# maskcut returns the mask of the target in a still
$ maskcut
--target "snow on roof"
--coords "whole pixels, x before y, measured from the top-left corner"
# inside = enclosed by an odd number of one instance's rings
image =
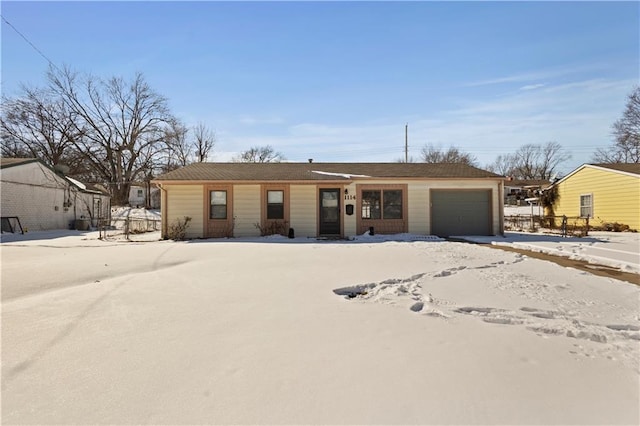
[[[78,187],[83,190],[87,190],[87,189],[86,185],[70,177],[66,176],[65,176],[67,180],[68,180],[72,183]]]
[[[344,177],[342,178],[350,179],[356,177],[369,177],[371,176],[355,174],[341,173],[330,172],[318,171],[314,170],[310,172],[314,173],[329,176]]]

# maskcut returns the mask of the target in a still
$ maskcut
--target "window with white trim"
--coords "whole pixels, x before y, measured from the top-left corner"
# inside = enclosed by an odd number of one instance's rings
[[[580,217],[588,217],[593,218],[593,198],[592,194],[584,194],[580,196]]]

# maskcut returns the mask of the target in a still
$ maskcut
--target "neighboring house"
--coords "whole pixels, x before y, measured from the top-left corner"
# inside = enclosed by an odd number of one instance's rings
[[[162,190],[162,236],[167,237],[169,227],[186,216],[192,218],[187,231],[187,238],[195,238],[256,236],[274,231],[286,235],[290,227],[296,237],[345,237],[363,234],[371,228],[379,234],[409,233],[445,236],[458,235],[495,235],[503,233],[503,176],[462,164],[393,163],[311,163],[196,163],[163,175],[154,180]]]
[[[547,180],[512,180],[511,178],[507,178],[504,183],[505,205],[528,205],[524,200],[528,198],[534,198],[538,196],[540,191],[545,189],[551,185],[551,182]]]
[[[558,200],[554,205],[554,215],[572,217],[589,217],[591,226],[600,226],[607,223],[618,223],[626,225],[635,230],[640,230],[640,164],[634,163],[617,163],[615,164],[584,164],[567,175],[554,184],[558,192]]]
[[[160,190],[155,184],[139,183],[135,183],[131,185],[129,196],[129,205],[132,207],[148,207],[154,209],[160,209]],[[147,203],[147,199],[149,199],[149,203]]]
[[[95,226],[100,218],[108,218],[110,211],[110,196],[104,189],[97,186],[86,185],[74,179],[66,177],[37,159],[31,158],[0,158],[0,205],[3,232],[19,232],[18,220],[23,229],[31,231],[57,229],[67,229],[71,226],[81,224],[85,226],[91,224]]]

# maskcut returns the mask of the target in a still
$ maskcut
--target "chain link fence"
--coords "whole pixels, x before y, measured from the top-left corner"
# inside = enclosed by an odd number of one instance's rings
[[[509,215],[504,217],[504,230],[518,231],[535,232],[539,231],[567,236],[587,236],[590,229],[589,217],[546,216],[530,215]]]

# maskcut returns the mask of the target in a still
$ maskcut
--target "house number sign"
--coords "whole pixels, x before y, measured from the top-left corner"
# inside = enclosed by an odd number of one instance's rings
[[[356,196],[354,195],[345,194],[344,196],[344,200],[356,200]]]

